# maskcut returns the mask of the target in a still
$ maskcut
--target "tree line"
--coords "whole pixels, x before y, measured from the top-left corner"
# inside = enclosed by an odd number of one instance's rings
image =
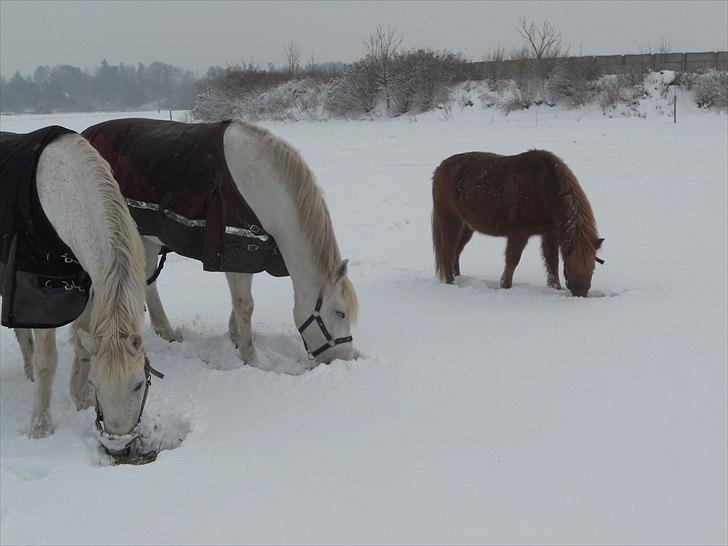
[[[31,75],[25,76],[16,71],[10,78],[0,77],[0,111],[7,113],[44,113],[56,111],[105,111],[139,109],[187,109],[210,79],[217,77],[224,69],[212,66],[203,77],[199,77],[192,71],[162,62],[111,65],[104,59],[96,68],[90,71],[66,64],[52,66],[38,66]]]

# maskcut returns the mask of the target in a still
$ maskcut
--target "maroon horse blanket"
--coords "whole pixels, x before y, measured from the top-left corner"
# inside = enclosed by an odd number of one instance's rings
[[[223,136],[229,122],[196,124],[133,118],[108,121],[90,127],[82,133],[109,163],[116,179],[142,235],[156,236],[165,246],[182,255],[202,261],[204,270],[252,273],[266,271],[275,276],[288,276],[283,259],[272,237],[263,230],[257,217],[239,192],[227,167],[223,147]]]

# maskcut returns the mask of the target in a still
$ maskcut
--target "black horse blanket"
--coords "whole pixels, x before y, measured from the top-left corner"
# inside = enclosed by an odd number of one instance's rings
[[[38,161],[44,148],[58,136],[74,132],[55,125],[27,134],[0,132],[0,294],[2,298],[1,322],[4,327],[49,328],[59,327],[75,320],[87,305],[91,280],[68,247],[59,237],[43,211],[39,201],[36,183],[36,173]]]
[[[223,136],[229,122],[194,124],[146,119],[118,119],[91,126],[82,133],[109,163],[141,234],[155,236],[168,248],[182,255],[202,261],[204,270],[252,273],[266,271],[275,276],[288,276],[285,264],[273,238],[263,230],[257,217],[239,192],[227,167],[223,147]]]

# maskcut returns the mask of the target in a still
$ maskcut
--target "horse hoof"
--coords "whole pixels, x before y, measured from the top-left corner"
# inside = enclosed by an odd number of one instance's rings
[[[183,338],[181,334],[178,330],[164,329],[155,330],[158,335],[163,339],[169,342],[182,342]]]
[[[501,280],[500,285],[502,289],[510,289],[512,286],[512,281],[509,281]]]
[[[25,367],[25,373],[26,377],[29,381],[34,382],[34,376],[32,366],[30,367]]]
[[[253,346],[251,345],[247,347],[244,351],[239,352],[241,358],[244,364],[249,365],[253,363],[255,355],[255,351]]]
[[[547,286],[554,289],[558,290],[562,290],[559,280],[553,277],[551,277],[547,279]]]

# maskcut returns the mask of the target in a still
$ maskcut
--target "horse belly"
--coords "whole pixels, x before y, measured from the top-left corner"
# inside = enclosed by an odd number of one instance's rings
[[[483,200],[475,206],[466,207],[461,210],[462,217],[468,226],[475,231],[488,235],[501,237],[508,236],[514,233],[524,233],[530,235],[538,235],[553,232],[555,226],[543,210],[533,207],[515,206],[510,209],[504,205]]]
[[[467,225],[473,230],[491,236],[506,236],[510,230],[510,223],[508,217],[507,211],[504,206],[499,206],[497,202],[484,199],[482,199],[477,202],[466,203],[464,207],[461,202],[460,214]]]

